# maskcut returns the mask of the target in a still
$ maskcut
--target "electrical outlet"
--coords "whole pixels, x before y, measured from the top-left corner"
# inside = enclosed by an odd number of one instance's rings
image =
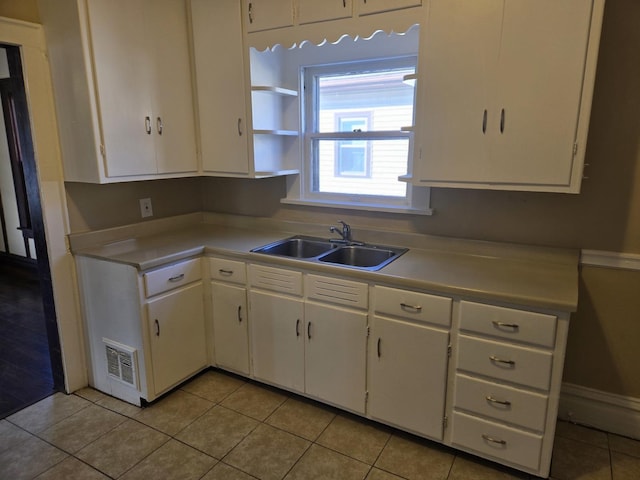
[[[150,198],[139,199],[141,214],[142,218],[153,216],[152,203]]]

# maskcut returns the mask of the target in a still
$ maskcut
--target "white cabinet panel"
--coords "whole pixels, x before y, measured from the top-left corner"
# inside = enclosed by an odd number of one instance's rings
[[[157,395],[177,384],[199,370],[207,366],[207,355],[202,282],[187,287],[149,301],[147,305],[147,328],[150,341],[150,345],[154,385],[154,393]]]
[[[302,24],[311,23],[330,20],[334,20],[351,17],[352,15],[352,0],[325,0],[321,1],[315,0],[297,0],[297,23]]]
[[[258,379],[300,392],[304,392],[304,317],[303,302],[299,299],[255,291],[251,291],[249,295],[251,318],[251,346],[253,375]]]
[[[243,0],[245,9],[245,24],[248,32],[253,32],[289,26],[293,25],[293,4],[292,0]]]
[[[150,297],[201,279],[202,277],[200,257],[192,260],[185,261],[148,272],[143,275],[144,279],[145,291],[146,296]]]
[[[369,413],[372,417],[432,438],[438,440],[442,440],[446,382],[447,374],[449,333],[424,326],[375,316],[372,323],[369,352]]]
[[[365,410],[366,347],[367,313],[306,302],[305,307],[305,387],[306,394],[363,414]]]
[[[452,298],[437,296],[416,292],[386,287],[376,286],[374,289],[375,311],[384,314],[404,318],[411,320],[425,322],[446,327],[450,327],[451,321]]]
[[[216,365],[248,376],[249,370],[248,310],[247,312],[246,289],[242,287],[212,282],[211,287],[211,295],[213,318],[213,337],[215,361]]]
[[[365,15],[369,14],[395,10],[403,8],[419,6],[422,4],[422,0],[358,0],[359,4],[359,11],[360,15]]]

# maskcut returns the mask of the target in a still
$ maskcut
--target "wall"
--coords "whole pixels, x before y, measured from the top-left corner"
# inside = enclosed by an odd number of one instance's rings
[[[581,195],[432,189],[432,206],[436,213],[429,217],[347,211],[283,205],[278,202],[286,192],[285,179],[244,180],[217,178],[193,179],[193,184],[182,180],[103,186],[87,186],[67,185],[72,232],[140,221],[136,214],[137,198],[152,196],[156,218],[173,214],[177,211],[202,208],[211,211],[331,224],[340,219],[351,222],[357,235],[358,226],[458,237],[634,253],[640,253],[640,66],[638,55],[640,47],[640,3],[635,0],[607,0],[587,151],[587,175]],[[631,340],[640,338],[640,324],[637,320],[640,273],[585,266],[580,277],[580,303],[571,325],[564,381],[612,393],[640,398],[640,377],[638,370],[638,353]],[[185,195],[194,197],[190,202]]]

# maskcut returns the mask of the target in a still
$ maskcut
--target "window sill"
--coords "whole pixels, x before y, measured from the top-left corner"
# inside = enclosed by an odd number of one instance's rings
[[[395,206],[370,203],[349,203],[336,201],[301,199],[284,198],[279,201],[284,204],[298,205],[302,205],[318,207],[337,208],[354,210],[386,212],[402,214],[423,215],[428,216],[433,215],[434,211],[430,208],[418,208],[403,206]]]

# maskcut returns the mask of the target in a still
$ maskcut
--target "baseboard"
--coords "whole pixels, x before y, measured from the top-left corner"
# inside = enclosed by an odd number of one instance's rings
[[[640,399],[636,398],[618,395],[572,384],[565,383],[562,385],[559,405],[558,418],[631,438],[640,439]]]

